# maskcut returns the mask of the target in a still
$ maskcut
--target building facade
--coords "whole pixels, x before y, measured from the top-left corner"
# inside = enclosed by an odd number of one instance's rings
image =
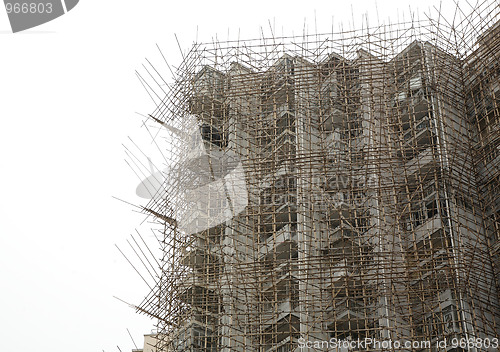
[[[317,36],[304,38],[299,45],[291,38],[246,43],[195,47],[182,65],[175,87],[152,114],[153,122],[169,126],[166,137],[172,169],[162,189],[144,208],[163,225],[162,279],[140,309],[158,319],[157,351],[249,351],[262,352],[347,350],[388,351],[497,351],[500,331],[499,277],[500,221],[500,78],[500,42],[498,21],[491,24],[469,47],[465,41],[448,41],[447,31],[422,29],[391,40],[380,32],[358,33],[349,38],[316,40]],[[200,140],[186,147],[185,141],[197,134]]]

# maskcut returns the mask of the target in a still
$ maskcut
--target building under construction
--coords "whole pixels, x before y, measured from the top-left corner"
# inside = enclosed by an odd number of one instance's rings
[[[500,332],[500,22],[498,2],[480,4],[463,22],[449,24],[441,19],[366,28],[358,31],[197,44],[186,54],[166,95],[154,87],[156,71],[149,69],[152,79],[143,81],[158,105],[147,124],[153,127],[169,168],[146,179],[139,188],[151,195],[142,209],[161,226],[160,278],[138,310],[157,319],[157,330],[152,348],[158,351],[241,351],[262,352],[348,350],[387,351],[497,351]]]

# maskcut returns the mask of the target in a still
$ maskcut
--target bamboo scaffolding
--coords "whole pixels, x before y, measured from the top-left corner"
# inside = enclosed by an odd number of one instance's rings
[[[137,309],[157,319],[156,351],[298,351],[301,341],[355,340],[368,338],[380,341],[436,343],[445,339],[499,339],[500,330],[500,198],[500,35],[498,3],[483,2],[463,22],[451,24],[441,19],[382,26],[349,32],[196,44],[185,56],[165,94],[158,78],[145,86],[158,105],[148,122],[168,166],[161,185],[143,209],[162,226],[159,237],[162,250],[155,287]],[[229,177],[241,164],[243,184]],[[396,351],[431,351],[427,346],[411,347]],[[368,346],[365,351],[383,351],[384,347]],[[146,257],[147,251],[140,250],[134,254]],[[151,269],[153,260],[141,263]],[[148,69],[151,78],[159,71]]]

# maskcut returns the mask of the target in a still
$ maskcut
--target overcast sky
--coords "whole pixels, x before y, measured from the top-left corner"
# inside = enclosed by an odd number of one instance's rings
[[[342,23],[344,29],[352,28],[353,19],[359,25],[365,12],[371,26],[380,22],[395,23],[409,18],[410,11],[426,12],[439,2],[430,0],[415,1],[379,1],[377,8],[374,1],[302,1],[247,1],[82,0],[66,15],[46,24],[24,32],[12,34],[5,10],[0,10],[0,188],[0,351],[76,352],[105,351],[129,351],[134,346],[127,332],[128,327],[138,345],[142,347],[142,335],[153,329],[153,322],[113,297],[117,296],[128,302],[139,303],[149,289],[116,249],[115,244],[126,250],[129,234],[139,228],[143,217],[133,212],[131,206],[116,200],[113,196],[143,205],[134,192],[138,181],[125,162],[123,143],[139,132],[142,120],[136,112],[147,114],[155,108],[133,72],[140,68],[146,57],[158,60],[157,43],[171,65],[179,65],[181,57],[175,33],[183,50],[187,50],[198,34],[198,41],[224,40],[228,38],[258,38],[262,26],[267,34],[270,21],[278,34],[301,34],[305,23],[309,33],[337,31]],[[147,228],[143,226],[139,231],[152,240]]]

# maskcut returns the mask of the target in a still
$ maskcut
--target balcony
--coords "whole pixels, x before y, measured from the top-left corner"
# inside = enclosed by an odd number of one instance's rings
[[[434,156],[434,147],[429,147],[416,155],[411,159],[405,163],[403,168],[396,170],[402,178],[406,176],[409,182],[413,183],[419,180],[419,175],[423,180],[427,180],[433,177],[432,170],[439,167],[439,163],[437,157]]]
[[[277,61],[268,71],[262,81],[261,92],[261,98],[263,103],[282,103],[288,101],[292,101],[294,97],[293,89],[294,81],[294,65],[292,59],[286,56]]]
[[[320,116],[321,115],[325,131],[332,131],[336,127],[341,126],[346,119],[346,114],[343,109],[341,102],[337,99],[328,98],[324,98],[321,102]]]
[[[443,228],[444,224],[443,224],[441,216],[437,214],[432,217],[427,219],[420,225],[412,229],[410,224],[407,228],[407,230],[413,232],[415,237],[415,241],[419,242],[419,241],[423,239],[425,235],[428,235],[429,233],[433,233]]]
[[[272,84],[270,80],[267,85],[263,86],[263,93],[261,94],[262,108],[266,113],[270,111],[274,105],[279,105],[291,102],[293,102],[295,97],[294,88],[294,83],[293,78],[288,78],[282,77],[276,79]]]
[[[341,98],[339,97],[337,79],[336,81],[336,76],[333,72],[321,84],[319,102],[320,114],[324,123],[324,130],[331,131],[336,126],[341,125],[345,118],[345,114],[343,111]]]
[[[413,241],[414,245],[409,246],[407,250],[407,256],[409,272],[409,277],[410,285],[414,286],[423,281],[427,283],[429,280],[434,281],[445,280],[451,273],[449,266],[449,257],[448,253],[450,245],[449,233],[443,228],[442,228],[426,234],[418,240]]]
[[[214,266],[218,265],[219,263],[217,256],[208,252],[208,249],[195,248],[193,249],[182,249],[182,254],[180,260],[181,265],[188,266],[192,268],[197,269],[201,267]]]
[[[208,312],[218,313],[219,298],[215,293],[215,287],[216,285],[214,276],[208,277],[200,273],[189,273],[179,284],[179,294],[178,298],[185,303]]]
[[[337,75],[335,72],[331,72],[328,76],[325,77],[321,83],[320,89],[321,89],[322,96],[330,95],[331,97],[336,96],[338,77],[337,79]]]
[[[484,183],[488,183],[491,179],[500,174],[500,143],[497,147],[493,147],[488,150],[485,156],[484,160],[480,161],[478,165],[478,170],[480,181]]]
[[[215,351],[215,346],[216,342],[212,330],[208,326],[201,322],[190,318],[182,327],[178,329],[168,338],[169,342],[166,349],[168,351]]]
[[[410,285],[413,286],[422,281],[432,276],[436,277],[440,274],[441,270],[444,270],[443,274],[447,277],[447,268],[449,268],[449,264],[448,262],[449,258],[446,249],[440,249],[433,252],[426,257],[421,256],[417,262],[409,265],[414,269],[409,271],[409,277]]]
[[[343,247],[345,243],[350,241],[354,236],[356,232],[355,231],[352,226],[346,223],[342,223],[333,229],[328,231],[328,236],[322,241],[324,242],[321,246],[324,252],[328,252],[338,247]]]
[[[424,90],[417,90],[414,94],[410,95],[405,91],[399,92],[396,96],[393,101],[393,106],[397,108],[400,117],[402,122],[406,123],[412,120],[419,120],[428,115],[432,109],[431,104],[425,96]]]
[[[440,293],[436,299],[437,306],[431,313],[427,314],[425,321],[429,322],[426,325],[430,327],[430,332],[432,336],[436,336],[441,339],[444,337],[450,338],[456,334],[460,334],[462,331],[460,327],[460,321],[457,308],[457,302],[454,298],[450,290],[446,290]]]
[[[264,204],[261,205],[263,232],[270,232],[274,224],[278,225],[292,222],[296,222],[297,216],[296,212],[297,208],[296,202],[297,200],[295,193],[284,193],[282,194],[277,194],[271,195],[271,200],[267,199]]]
[[[287,337],[278,343],[274,346],[270,348],[265,350],[265,352],[289,352],[297,350],[295,349],[298,344],[298,339],[292,336],[287,336]]]
[[[286,161],[281,164],[273,173],[265,173],[262,178],[259,184],[259,189],[264,189],[269,188],[278,177],[290,178],[294,178],[295,164],[293,161]]]
[[[194,179],[192,185],[185,186],[199,187],[212,181],[213,176],[218,178],[223,177],[238,166],[240,162],[238,158],[233,151],[222,149],[221,145],[224,143],[222,133],[218,134],[219,141],[215,142],[211,142],[205,139],[199,139],[195,141],[196,145],[188,150],[186,154],[181,157],[185,164],[180,171],[183,173],[177,176],[180,180],[187,183],[190,180],[186,180],[189,176]]]
[[[339,299],[335,299],[334,306],[329,307],[326,311],[328,319],[329,320],[334,322],[328,325],[328,329],[338,334],[364,329],[368,326],[373,318],[375,309],[373,306],[364,303],[363,299],[359,299],[347,297]]]
[[[286,128],[277,136],[271,140],[271,142],[266,145],[264,149],[264,154],[268,157],[283,156],[286,158],[290,158],[295,151],[296,141],[296,134],[294,130]]]
[[[297,234],[295,230],[291,230],[291,224],[286,225],[275,233],[270,235],[262,246],[259,251],[261,258],[266,259],[273,259],[275,254],[277,259],[282,259],[290,257],[290,252],[297,249]]]
[[[264,111],[265,115],[265,118],[263,122],[265,128],[273,128],[274,124],[279,125],[280,121],[284,121],[289,120],[291,116],[293,116],[294,112],[293,105],[287,102],[280,104],[272,104],[268,106],[269,110]]]
[[[293,337],[292,338],[300,333],[300,317],[298,313],[292,312],[294,313],[284,313],[280,314],[264,322],[263,321],[261,326],[266,327],[263,333],[265,337],[266,351],[279,345],[283,341],[289,337]]]
[[[296,310],[298,306],[298,299],[293,299],[288,298],[282,301],[274,302],[268,302],[264,307],[264,312],[262,315],[262,319],[266,324],[270,324],[272,321],[276,321],[280,319],[285,315],[292,314],[299,314]]]
[[[334,132],[328,134],[325,140],[326,149],[327,153],[329,159],[335,162],[341,162],[347,160],[347,154],[348,146],[346,142],[342,140],[338,132],[334,131]]]
[[[335,239],[330,238],[330,241],[326,247],[322,248],[322,253],[324,257],[325,264],[329,265],[328,270],[332,273],[331,276],[335,278],[334,282],[338,283],[341,278],[346,277],[350,277],[358,273],[362,270],[367,273],[373,260],[372,251],[373,253],[373,246],[370,242],[370,237],[359,236],[353,232],[344,234]],[[325,279],[325,285],[331,285],[331,281]],[[361,252],[364,255],[360,256]]]
[[[486,212],[486,216],[491,217],[496,213],[500,213],[500,197],[498,197],[498,195],[492,192],[491,196],[493,199],[487,205]]]
[[[193,190],[186,197],[189,203],[185,208],[187,208],[179,218],[181,219],[179,228],[187,234],[194,234],[210,228],[216,227],[225,221],[225,211],[228,207],[227,203],[227,199],[223,199],[220,195],[219,199],[213,198],[220,203],[215,206],[211,206],[213,202],[208,203],[208,199],[205,197],[201,198],[200,196],[206,188],[197,191]],[[217,184],[217,186],[222,189],[222,182],[220,182],[221,185]]]
[[[190,101],[190,104],[192,112],[198,114],[203,112],[207,113],[211,113],[217,117],[221,114],[224,96],[224,74],[208,66],[204,66],[195,76],[192,83],[193,91],[193,95]]]
[[[402,226],[404,230],[412,235],[410,240],[420,241],[423,237],[442,229],[446,226],[441,217],[446,207],[444,200],[444,194],[441,188],[437,189],[433,180],[422,189],[418,189],[410,195],[412,200],[411,202],[406,204],[401,215]]]
[[[222,98],[223,94],[223,88],[224,74],[220,72],[209,66],[204,66],[195,76],[193,80],[193,87],[196,95],[201,96],[210,96],[218,99]]]
[[[340,225],[340,221],[343,217],[345,219],[349,219],[352,217],[355,205],[356,205],[357,199],[351,199],[349,192],[335,192],[328,192],[328,199],[327,204],[328,208],[327,213],[328,221],[329,219],[331,225]]]
[[[345,279],[349,278],[355,274],[355,266],[351,259],[349,260],[345,258],[330,267],[331,276],[329,277],[330,281],[328,288],[333,289],[338,289],[346,285]]]
[[[268,270],[267,274],[262,276],[262,287],[263,293],[267,293],[276,288],[281,288],[285,289],[290,286],[295,282],[298,282],[297,273],[297,264],[294,264],[289,261],[285,261],[277,266],[269,269]],[[276,261],[272,261],[272,263],[276,263]]]
[[[406,124],[407,129],[404,133],[400,151],[398,149],[398,156],[403,156],[407,159],[415,155],[415,153],[423,150],[434,143],[433,139],[434,135],[433,130],[435,121],[427,116],[411,124]]]
[[[498,239],[493,243],[491,251],[493,256],[500,256],[500,239]]]
[[[187,289],[195,286],[199,287],[210,288],[214,288],[217,283],[216,280],[216,275],[212,273],[209,274],[196,272],[191,272],[186,275],[179,283],[179,287]]]

